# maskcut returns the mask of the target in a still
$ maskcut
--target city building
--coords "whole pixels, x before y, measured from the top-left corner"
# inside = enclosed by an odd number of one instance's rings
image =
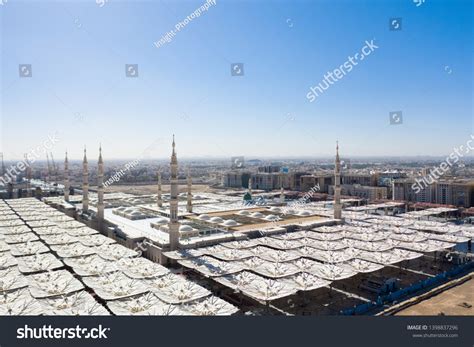
[[[388,191],[387,187],[362,186],[358,184],[351,185],[341,185],[341,194],[345,196],[352,196],[356,197],[370,201],[383,200],[387,199]],[[332,195],[334,194],[334,186],[330,186],[329,190],[329,194]]]
[[[408,178],[393,181],[393,200],[403,200],[411,202],[415,202],[432,203],[458,206],[468,208],[474,206],[474,180],[468,179],[442,179],[429,185],[424,184],[420,185],[421,179],[419,178]]]

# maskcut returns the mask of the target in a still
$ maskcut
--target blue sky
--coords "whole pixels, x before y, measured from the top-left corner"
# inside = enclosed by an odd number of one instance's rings
[[[465,143],[473,131],[473,77],[472,2],[427,0],[419,7],[411,0],[389,1],[220,1],[177,33],[171,42],[157,49],[153,44],[206,1],[108,1],[101,7],[93,0],[49,2],[8,0],[0,9],[2,31],[1,80],[2,115],[1,148],[9,158],[16,158],[42,143],[50,133],[58,132],[60,141],[52,151],[58,159],[67,147],[72,158],[80,158],[84,144],[93,151],[102,143],[105,156],[111,158],[133,158],[142,156],[169,157],[171,134],[175,133],[179,157],[229,157],[234,155],[284,157],[333,155],[336,138],[340,140],[341,152],[346,156],[382,156],[448,155],[454,147]],[[337,68],[371,39],[380,47],[311,104],[306,97],[310,87],[320,82],[326,72]],[[389,112],[402,110],[403,125],[389,125]],[[138,64],[139,78],[126,78],[124,64]],[[32,64],[32,78],[19,78],[19,64]],[[389,31],[389,18],[402,17],[402,31]],[[244,63],[244,76],[231,76],[230,63]]]

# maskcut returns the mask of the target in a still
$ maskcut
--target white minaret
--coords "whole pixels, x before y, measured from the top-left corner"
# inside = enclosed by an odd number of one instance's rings
[[[158,185],[157,202],[158,208],[161,208],[163,204],[162,199],[162,190],[161,183],[162,185],[161,178],[161,173],[159,170],[158,175]]]
[[[170,215],[169,230],[170,250],[177,250],[179,246],[179,229],[180,225],[178,221],[178,165],[177,158],[175,150],[175,146],[174,135],[173,136],[172,149],[172,153],[170,165],[171,169],[170,184]]]
[[[188,213],[192,213],[192,181],[189,168],[188,167],[187,174],[187,211]]]
[[[65,201],[69,201],[69,192],[70,188],[69,177],[68,160],[67,151],[65,152],[64,171],[64,199]]]
[[[88,173],[88,163],[86,153],[86,148],[84,148],[83,169],[83,191],[82,206],[83,212],[87,212],[88,211],[89,203],[88,191],[89,187],[88,178],[89,174]]]
[[[248,190],[249,194],[252,194],[252,178],[250,177],[248,181]]]
[[[336,149],[335,170],[335,175],[334,196],[334,218],[337,219],[341,219],[342,213],[342,209],[340,199],[341,188],[340,185],[340,163],[338,142],[337,141]]]
[[[97,183],[98,189],[98,196],[97,211],[97,215],[99,230],[102,230],[103,223],[104,217],[104,187],[103,182],[104,172],[104,168],[102,155],[101,146],[99,148],[98,171],[98,185]]]

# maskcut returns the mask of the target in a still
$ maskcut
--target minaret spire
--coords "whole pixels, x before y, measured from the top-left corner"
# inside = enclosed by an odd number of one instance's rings
[[[162,197],[162,189],[161,185],[162,185],[161,177],[161,173],[162,172],[158,171],[158,187],[157,198],[157,202],[158,208],[161,208],[163,204]]]
[[[99,156],[98,163],[102,164],[103,162],[102,156],[102,152],[101,143],[99,146]]]
[[[98,226],[100,231],[102,231],[103,224],[104,218],[104,187],[103,182],[104,172],[104,168],[102,155],[102,151],[101,144],[99,148],[98,169],[98,177],[97,175],[98,182],[97,187],[98,185],[98,195],[97,212]]]
[[[192,213],[192,179],[191,177],[189,168],[188,167],[187,174],[187,212]]]
[[[173,133],[172,149],[171,164],[176,164],[177,166],[177,155],[175,149],[175,138]]]
[[[178,249],[179,245],[179,232],[178,211],[178,165],[176,153],[175,148],[175,140],[173,135],[172,149],[172,153],[170,165],[171,170],[170,181],[170,217],[169,228],[170,250],[174,250]]]
[[[341,188],[340,185],[340,164],[339,149],[338,142],[337,140],[336,145],[335,171],[334,173],[335,175],[334,196],[334,218],[337,219],[341,219],[342,215],[342,209],[340,199]]]
[[[88,194],[89,185],[88,178],[89,180],[88,165],[86,149],[86,148],[84,145],[83,169],[83,197],[82,202],[83,208],[83,212],[88,212],[89,203],[89,199]]]
[[[65,154],[64,169],[64,199],[65,201],[69,201],[69,192],[70,188],[69,177],[68,158],[68,155],[66,150]]]

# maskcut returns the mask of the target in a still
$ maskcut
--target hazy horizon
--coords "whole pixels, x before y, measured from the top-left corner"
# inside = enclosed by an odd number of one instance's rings
[[[349,156],[342,154],[340,154],[341,159],[347,159],[359,161],[365,160],[380,161],[386,161],[397,160],[413,162],[418,161],[443,160],[448,156],[431,156],[427,155],[409,156]],[[334,155],[329,155],[325,156],[299,156],[289,157],[267,156],[244,156],[246,164],[249,161],[265,161],[306,160],[318,161],[319,160],[327,160],[334,161]],[[128,158],[118,158],[108,157],[103,153],[103,157],[104,161],[129,161],[139,159],[143,162],[151,162],[156,161],[168,163],[170,159],[169,157],[145,158],[130,157]],[[209,160],[227,162],[231,165],[231,157],[217,157],[210,156],[194,157],[178,156],[178,162],[183,161],[190,161]],[[92,156],[88,153],[87,157],[88,157],[89,164],[94,164],[98,157],[98,155],[94,152]],[[23,160],[23,158],[4,158],[4,163],[9,163]],[[80,162],[82,163],[83,158],[73,158],[68,155],[68,159],[69,163]],[[460,161],[474,161],[474,155],[468,155],[460,159]],[[55,158],[54,159],[56,163],[63,163],[65,157]],[[40,158],[35,162],[47,163],[47,160]]]

